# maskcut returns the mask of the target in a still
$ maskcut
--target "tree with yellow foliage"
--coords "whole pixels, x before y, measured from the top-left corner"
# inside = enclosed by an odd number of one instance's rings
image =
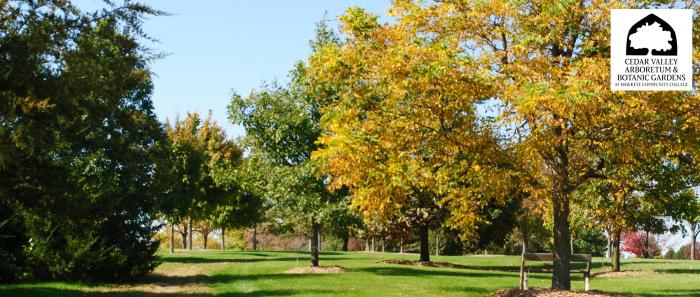
[[[310,70],[317,86],[334,86],[335,101],[325,106],[322,122],[324,133],[318,142],[322,145],[313,155],[323,172],[329,174],[333,188],[350,187],[354,205],[362,212],[367,222],[395,217],[398,212],[410,219],[412,226],[419,229],[421,241],[421,261],[429,261],[428,242],[428,228],[442,224],[447,209],[457,209],[449,217],[447,223],[461,228],[465,236],[473,235],[477,224],[485,218],[478,212],[495,201],[500,196],[482,190],[503,188],[492,185],[508,180],[494,177],[498,170],[482,170],[486,166],[498,167],[498,145],[489,126],[475,110],[494,94],[495,88],[485,72],[478,69],[477,61],[462,54],[463,49],[457,38],[421,36],[425,26],[401,17],[395,25],[380,25],[376,17],[359,8],[350,8],[341,18],[341,31],[349,37],[344,42],[320,48],[310,59]]]
[[[572,194],[594,179],[604,180],[620,166],[631,171],[661,154],[660,162],[677,164],[692,155],[697,146],[691,140],[696,138],[700,101],[693,92],[612,92],[609,88],[609,21],[611,8],[636,8],[642,5],[684,7],[683,3],[649,3],[597,1],[444,1],[430,3],[396,0],[391,11],[396,21],[391,25],[379,25],[375,17],[353,8],[341,17],[343,31],[350,37],[342,46],[325,48],[311,59],[316,76],[325,81],[342,82],[338,102],[327,109],[324,119],[326,134],[320,141],[326,146],[315,154],[333,178],[333,184],[352,187],[356,205],[366,214],[376,215],[395,208],[420,189],[435,193],[440,203],[449,202],[453,207],[451,221],[466,227],[479,220],[474,211],[499,198],[492,193],[512,188],[502,166],[492,166],[498,158],[484,125],[480,125],[474,106],[488,98],[493,99],[501,114],[496,118],[499,129],[508,135],[500,145],[517,152],[512,175],[524,177],[529,182],[520,184],[533,202],[552,211],[554,266],[552,287],[570,290],[570,214]]]
[[[535,200],[542,201],[552,208],[554,240],[554,270],[552,284],[554,288],[569,289],[570,232],[569,215],[572,194],[592,179],[603,179],[621,163],[632,169],[641,161],[648,160],[657,148],[664,148],[664,162],[674,162],[687,155],[696,146],[680,135],[695,135],[698,118],[698,98],[691,92],[613,92],[609,90],[609,21],[611,8],[633,8],[642,5],[635,2],[585,1],[449,1],[422,5],[409,1],[396,1],[394,11],[402,18],[425,24],[429,29],[420,34],[445,38],[449,35],[463,45],[463,54],[472,56],[482,70],[491,72],[497,89],[494,96],[503,106],[503,112],[498,119],[506,127],[517,127],[522,133],[510,140],[520,153],[520,162],[534,179],[527,190]],[[654,3],[660,6],[675,6],[675,3]]]

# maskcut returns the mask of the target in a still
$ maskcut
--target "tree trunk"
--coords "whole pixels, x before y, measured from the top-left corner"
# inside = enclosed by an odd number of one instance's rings
[[[188,233],[189,239],[189,245],[188,247],[190,251],[192,250],[193,246],[193,239],[192,241],[193,235],[192,236],[193,230],[193,221],[191,217],[189,219]]]
[[[570,237],[570,254],[574,254],[573,236],[572,234]]]
[[[621,231],[616,231],[613,233],[612,242],[612,250],[611,255],[612,271],[620,272],[620,243]]]
[[[257,251],[257,226],[253,226],[252,237],[251,239],[252,243],[252,249],[253,251]]]
[[[208,236],[209,234],[208,233],[204,234],[204,233],[202,234],[203,240],[203,249],[207,250]]]
[[[649,232],[645,230],[645,242],[644,240],[642,255],[643,253],[643,258],[649,258],[651,257],[649,251]]]
[[[420,261],[423,262],[430,262],[429,239],[429,228],[427,223],[420,226]]]
[[[343,243],[342,246],[342,251],[348,251],[349,241],[349,236],[347,235],[342,236],[342,238]]]
[[[611,231],[607,231],[608,236],[607,237],[607,248],[605,256],[607,258],[611,258],[612,243],[611,238],[612,234]]]
[[[554,252],[552,284],[552,289],[570,290],[570,256],[571,254],[569,220],[570,204],[569,198],[564,189],[565,185],[561,181],[552,196],[554,224],[553,228],[554,240]],[[563,176],[567,176],[565,173]]]
[[[385,241],[386,240],[382,239],[382,243],[381,250],[383,254],[385,251]]]
[[[225,229],[223,226],[221,229],[221,249],[222,251],[225,250]]]
[[[369,238],[367,238],[369,237],[365,238],[365,251],[368,252],[370,251],[370,247]]]
[[[400,253],[403,254],[404,252],[404,247],[402,243],[400,246]]]
[[[187,229],[187,223],[184,223],[180,231],[177,231],[181,234],[182,246],[182,250],[187,249],[187,234],[188,236]]]
[[[375,245],[375,239],[376,238],[372,237],[371,242],[371,250],[372,252],[376,252]]]
[[[690,239],[692,239],[691,244],[691,260],[695,260],[696,256],[696,241],[694,236]]]
[[[525,253],[527,252],[528,238],[527,222],[526,222],[523,214],[521,218],[521,222],[520,226],[522,247],[521,256],[520,273],[519,286],[521,290],[525,290]]]
[[[439,232],[436,231],[435,234],[435,256],[439,256],[440,242]]]
[[[700,229],[700,224],[698,223],[694,223],[696,224],[691,224],[691,250],[690,257],[691,255],[691,260],[695,260],[697,255],[696,254],[696,242],[699,231],[700,233],[699,227]]]
[[[320,230],[320,226],[317,222],[313,221],[312,220],[311,230],[312,228],[311,237],[311,266],[316,268],[319,264],[319,247],[318,242]]]
[[[169,239],[170,247],[170,253],[173,254],[174,252],[174,224],[172,223],[170,223],[170,241]]]

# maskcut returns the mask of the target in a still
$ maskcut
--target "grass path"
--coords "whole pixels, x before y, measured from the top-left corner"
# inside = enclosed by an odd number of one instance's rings
[[[440,268],[376,263],[385,259],[406,260],[415,260],[418,255],[402,254],[351,252],[353,253],[326,252],[321,255],[321,265],[337,265],[352,271],[336,274],[285,274],[287,270],[308,265],[308,255],[304,252],[222,252],[218,251],[190,252],[179,251],[174,255],[163,254],[163,263],[150,275],[136,283],[117,285],[102,284],[96,285],[60,282],[4,285],[0,285],[0,296],[87,296],[110,297],[139,296],[154,297],[267,296],[486,296],[499,289],[518,286],[518,273],[507,269],[517,267],[520,258],[516,256],[450,256],[434,257],[433,261],[448,262],[461,265],[469,268]],[[642,273],[635,275],[593,278],[590,285],[593,289],[622,292],[637,296],[700,296],[700,261],[656,260],[623,260],[623,270],[656,270],[660,273]],[[550,274],[533,274],[530,278],[530,287],[548,287],[550,282]],[[572,286],[579,289],[583,286],[581,275],[572,274]],[[602,270],[602,264],[596,261],[594,270]]]

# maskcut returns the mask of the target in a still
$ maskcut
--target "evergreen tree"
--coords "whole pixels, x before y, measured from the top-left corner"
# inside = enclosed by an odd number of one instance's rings
[[[82,13],[67,1],[3,1],[0,5],[0,60],[0,190],[0,258],[0,281],[13,281],[21,278],[90,280],[95,279],[119,280],[136,277],[152,270],[157,264],[156,250],[159,244],[150,237],[158,227],[152,224],[156,207],[166,194],[157,177],[168,169],[165,160],[165,134],[153,111],[151,74],[147,62],[157,56],[144,49],[141,25],[144,16],[163,14],[145,5],[130,2],[119,8],[111,7],[89,14]]]

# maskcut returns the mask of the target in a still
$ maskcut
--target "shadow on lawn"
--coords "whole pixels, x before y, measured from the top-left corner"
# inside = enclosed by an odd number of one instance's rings
[[[489,296],[495,290],[490,289],[477,287],[469,286],[456,286],[454,287],[444,287],[440,289],[446,292],[464,293],[466,292],[473,293],[478,293],[483,296]]]
[[[691,297],[700,297],[700,291],[693,289],[667,289],[665,290],[661,290],[657,291],[652,294],[639,293],[635,293],[634,296],[651,297],[661,296],[668,297],[678,296]]]
[[[92,296],[97,297],[215,297],[245,297],[268,296],[290,296],[299,294],[325,296],[331,295],[334,291],[328,290],[307,289],[303,290],[280,289],[278,290],[262,290],[251,292],[219,293],[215,294],[211,293],[168,293],[146,292],[85,292],[77,290],[50,288],[16,288],[11,290],[0,288],[0,296],[25,297],[78,297]]]
[[[493,272],[504,272],[519,273],[521,267],[517,266],[496,265],[492,266],[478,265],[480,266],[457,264],[446,262],[431,262],[430,264],[422,265],[417,264],[418,261],[401,260],[390,262],[387,262],[393,260],[387,260],[378,262],[379,263],[393,265],[404,265],[410,267],[418,267],[442,269],[454,269],[475,270]],[[530,264],[526,268],[552,268],[552,264],[540,263],[535,265]],[[583,264],[577,265],[579,263],[572,263],[572,268],[581,268],[585,267]]]
[[[286,250],[284,251],[269,251],[269,253],[292,254],[300,254],[309,255],[309,251],[303,250]],[[322,256],[327,255],[346,255],[350,252],[330,251],[321,251],[318,253]]]
[[[292,274],[278,273],[276,274],[254,274],[238,275],[228,274],[206,275],[201,274],[189,276],[175,276],[153,275],[149,275],[138,281],[131,283],[134,285],[141,285],[156,284],[165,287],[179,286],[196,285],[196,284],[210,286],[218,284],[232,283],[238,281],[278,280],[320,277],[329,274]]]
[[[305,262],[310,260],[309,256],[289,257],[277,257],[255,258],[211,258],[191,257],[188,256],[184,257],[165,257],[161,258],[161,262],[166,263],[198,264],[219,263],[248,263],[272,261],[282,261],[280,262],[293,261]],[[333,256],[322,256],[320,256],[320,261],[331,260],[349,260],[345,257]],[[362,258],[353,258],[352,260],[364,259]]]
[[[0,297],[55,297],[81,297],[85,296],[106,297],[178,297],[211,297],[218,296],[227,297],[282,296],[302,295],[321,296],[330,296],[337,292],[332,290],[314,289],[265,289],[249,292],[210,293],[178,292],[182,288],[192,286],[192,290],[197,290],[197,287],[212,287],[217,285],[242,281],[275,280],[280,281],[287,279],[311,278],[325,276],[320,274],[280,274],[254,274],[240,275],[228,274],[206,275],[202,274],[189,276],[171,276],[152,274],[145,276],[141,279],[127,284],[134,287],[115,287],[114,291],[101,292],[99,291],[79,290],[67,288],[61,288],[41,287],[41,283],[34,287],[0,287]],[[138,288],[143,285],[160,287],[161,292]],[[91,285],[99,288],[99,283]]]
[[[190,257],[168,257],[166,258],[161,258],[161,261],[165,263],[175,263],[192,264],[215,263],[248,263],[252,262],[273,261],[295,261],[301,259],[297,257],[286,257],[264,258],[212,258]]]
[[[462,271],[451,269],[440,268],[424,269],[426,267],[405,267],[388,266],[384,267],[371,267],[354,269],[354,271],[367,272],[379,275],[400,276],[444,276],[467,277],[472,277],[476,278],[481,277],[507,277],[512,278],[515,276],[511,273],[505,273],[502,271],[497,271],[491,270],[483,272],[477,271]],[[540,274],[531,274],[530,278],[547,278],[547,276]]]
[[[655,270],[661,273],[680,274],[700,274],[700,269],[657,269]]]

